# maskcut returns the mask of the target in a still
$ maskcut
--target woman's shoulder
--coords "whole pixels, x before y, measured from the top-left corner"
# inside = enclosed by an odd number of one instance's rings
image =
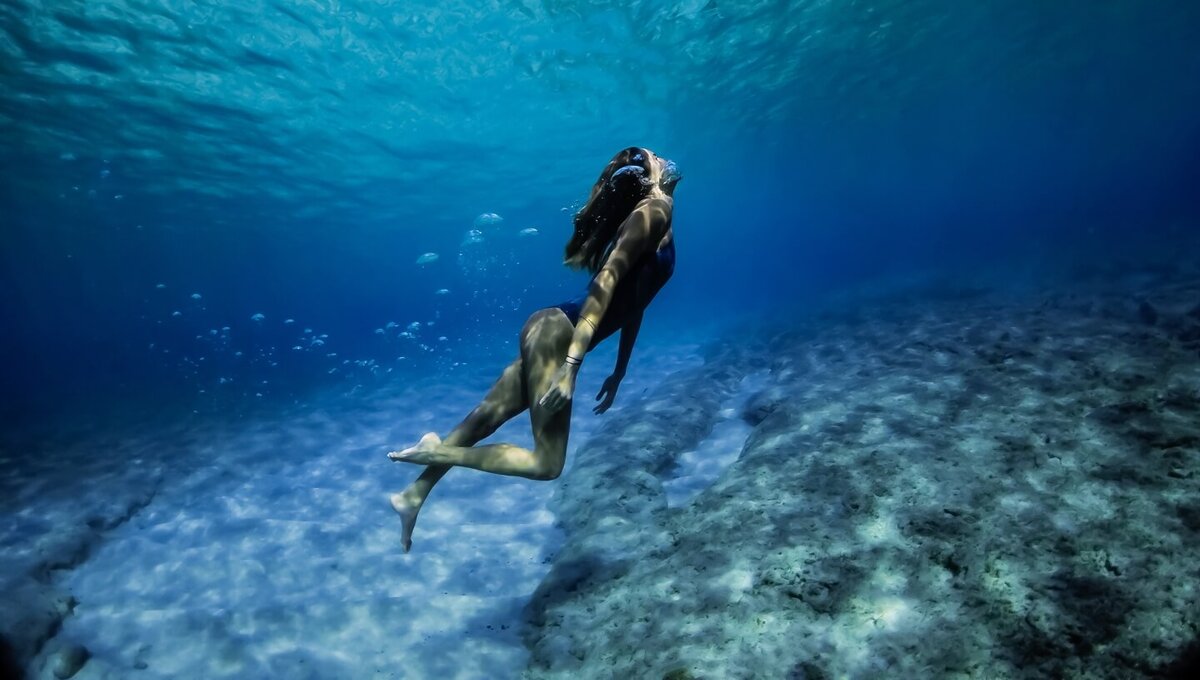
[[[653,196],[646,198],[643,202],[647,209],[653,212],[661,213],[669,220],[673,207],[673,198],[669,196]]]
[[[645,213],[653,243],[657,244],[660,238],[670,230],[673,208],[673,200],[669,197],[650,197],[643,200],[637,209]]]

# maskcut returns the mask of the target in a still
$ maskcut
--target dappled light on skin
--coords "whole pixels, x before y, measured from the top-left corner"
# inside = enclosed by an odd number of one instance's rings
[[[387,454],[390,460],[427,466],[408,488],[390,496],[391,506],[401,518],[401,545],[409,552],[417,518],[432,489],[453,466],[546,482],[558,478],[564,468],[577,372],[585,356],[601,338],[595,334],[608,314],[623,324],[620,365],[604,388],[615,393],[650,297],[633,300],[634,309],[611,307],[618,284],[637,285],[632,267],[671,240],[672,195],[681,175],[675,165],[644,149],[632,146],[613,157],[593,186],[589,200],[576,216],[576,229],[567,248],[568,262],[601,263],[589,286],[587,298],[580,308],[576,324],[558,307],[542,309],[530,316],[519,334],[521,355],[507,367],[479,405],[444,440],[429,432],[414,446]],[[479,444],[503,423],[528,409],[535,442],[533,450],[509,443]],[[497,222],[498,216],[487,215],[488,223]],[[637,172],[620,172],[625,168],[635,168]],[[632,205],[627,214],[619,207]]]
[[[17,648],[27,677],[100,678],[438,678],[656,678],[1195,677],[1200,396],[1200,270],[1194,150],[1200,137],[1200,1],[931,2],[927,0],[429,3],[9,0],[0,7],[0,220],[6,239],[0,258],[0,355],[7,363],[0,432],[0,677]],[[680,166],[643,146],[685,160],[690,180],[675,205]],[[686,257],[675,279],[675,225]]]

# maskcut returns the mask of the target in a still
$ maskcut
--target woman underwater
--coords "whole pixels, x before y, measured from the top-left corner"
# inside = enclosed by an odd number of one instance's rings
[[[403,548],[408,553],[417,515],[433,487],[453,465],[537,480],[557,479],[564,466],[575,381],[585,354],[617,330],[621,331],[617,364],[597,395],[596,413],[604,413],[612,404],[625,371],[646,307],[673,273],[675,254],[672,230],[673,192],[680,176],[673,163],[644,148],[630,147],[616,154],[593,185],[589,199],[574,217],[574,232],[565,250],[565,265],[594,273],[585,297],[534,312],[520,332],[520,356],[507,366],[480,404],[443,440],[435,433],[426,433],[414,447],[388,454],[392,460],[428,466],[406,490],[391,496],[391,505],[401,515]],[[475,445],[528,407],[536,446],[532,451],[507,443]]]

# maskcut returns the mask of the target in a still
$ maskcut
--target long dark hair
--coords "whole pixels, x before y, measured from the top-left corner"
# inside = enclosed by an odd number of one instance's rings
[[[618,169],[631,165],[643,167],[643,177],[650,177],[650,152],[638,147],[629,147],[617,153],[607,165],[592,188],[589,198],[585,204],[574,216],[574,233],[565,248],[564,264],[572,268],[585,269],[594,274],[602,265],[612,244],[612,240],[621,224],[649,189],[643,189],[641,195],[624,193],[618,195],[605,189],[614,174]]]

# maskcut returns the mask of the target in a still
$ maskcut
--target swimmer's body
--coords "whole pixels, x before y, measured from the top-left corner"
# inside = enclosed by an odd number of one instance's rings
[[[388,454],[392,460],[428,466],[405,491],[391,495],[391,504],[402,518],[402,545],[408,553],[416,518],[431,489],[452,466],[462,466],[493,473],[543,480],[557,479],[564,466],[576,377],[585,354],[618,329],[621,335],[616,366],[596,397],[601,403],[593,410],[601,414],[611,406],[625,372],[646,307],[674,272],[674,245],[672,229],[673,191],[680,177],[673,163],[644,148],[630,147],[614,156],[593,187],[588,201],[574,217],[574,233],[566,248],[565,264],[593,272],[586,297],[537,311],[528,319],[520,333],[520,356],[507,366],[480,404],[444,439],[430,431],[415,446]],[[511,444],[475,445],[507,421],[529,408],[535,444],[533,451]]]

